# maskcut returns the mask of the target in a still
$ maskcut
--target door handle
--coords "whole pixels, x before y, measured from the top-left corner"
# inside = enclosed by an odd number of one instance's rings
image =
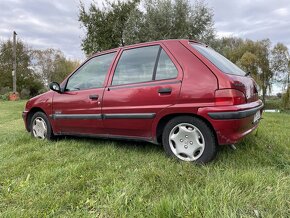
[[[170,88],[160,88],[158,91],[159,94],[170,94],[172,91],[172,89]]]
[[[92,100],[98,100],[99,96],[100,95],[89,95],[89,98]]]

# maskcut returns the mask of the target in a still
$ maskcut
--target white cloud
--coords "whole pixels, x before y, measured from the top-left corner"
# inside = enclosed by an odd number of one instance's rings
[[[289,15],[289,11],[288,8],[281,8],[274,10],[274,13],[281,16],[285,16]]]
[[[19,38],[34,48],[43,49],[50,47],[61,49],[65,54],[65,55],[76,58],[84,58],[84,55],[80,48],[81,42],[80,38],[83,34],[83,30],[80,29],[80,24],[78,21],[78,8],[79,0],[66,0],[58,1],[54,0],[48,1],[42,0],[38,1],[28,0],[24,1],[8,0],[10,1],[1,2],[0,13],[0,38],[5,39],[12,37],[12,32],[16,30]]]
[[[226,0],[208,0],[208,5],[214,9],[214,18],[216,25],[215,24],[218,36],[224,36],[232,35],[244,38],[249,38],[255,40],[259,40],[269,38],[274,43],[281,42],[289,47],[290,41],[290,4],[284,0],[270,0],[266,2],[261,0],[250,0],[244,1],[234,0],[230,1]]]

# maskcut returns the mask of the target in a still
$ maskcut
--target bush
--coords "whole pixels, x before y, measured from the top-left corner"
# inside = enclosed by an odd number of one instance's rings
[[[266,98],[265,103],[265,105],[264,109],[280,109],[282,108],[282,104],[281,99],[277,98]]]
[[[8,100],[9,100],[9,92],[1,95],[0,94],[0,99],[5,101]]]
[[[283,109],[288,110],[290,110],[290,88],[289,86],[286,92],[286,93],[283,94],[282,99],[282,103]]]
[[[29,99],[30,97],[30,90],[29,90],[25,88],[21,90],[20,95],[21,99]]]
[[[9,87],[1,87],[0,92],[1,97],[3,95],[5,95],[11,91]]]

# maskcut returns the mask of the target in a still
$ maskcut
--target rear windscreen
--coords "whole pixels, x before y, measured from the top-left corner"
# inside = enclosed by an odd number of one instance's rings
[[[241,69],[233,63],[223,56],[212,49],[208,47],[198,44],[192,44],[190,45],[200,53],[212,63],[219,69],[223,72],[229,74],[237,75],[240,76],[244,76],[246,73]]]

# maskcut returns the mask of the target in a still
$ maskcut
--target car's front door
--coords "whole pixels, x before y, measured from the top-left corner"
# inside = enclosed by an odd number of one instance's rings
[[[109,85],[104,92],[103,108],[104,126],[109,134],[113,135],[138,137],[147,138],[151,138],[151,130],[152,122],[156,114],[165,108],[175,103],[179,94],[181,84],[182,72],[181,68],[176,63],[172,55],[164,48],[158,44],[154,44],[150,46],[124,49],[114,67],[114,71],[110,77]]]
[[[111,67],[116,52],[114,52],[94,57],[85,62],[79,69],[68,78],[63,93],[55,93],[53,99],[53,112],[52,117],[55,124],[57,133],[66,134],[103,134],[103,126],[101,110],[104,88],[106,80],[108,77],[108,73]]]

